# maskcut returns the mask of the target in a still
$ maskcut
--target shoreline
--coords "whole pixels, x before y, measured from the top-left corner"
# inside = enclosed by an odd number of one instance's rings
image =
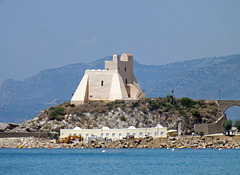
[[[54,141],[49,139],[30,137],[24,137],[4,138],[0,138],[0,148],[18,148],[19,146],[22,148],[50,148],[48,149],[55,148],[172,148],[177,149],[182,147],[187,148],[201,149],[207,148],[220,149],[218,148],[227,149],[240,149],[240,134],[232,137],[226,136],[210,136],[196,137],[162,138],[151,139],[139,138],[130,139],[111,141],[113,142],[105,141],[100,141],[92,140],[88,142],[77,142],[69,144],[65,143],[54,143]]]

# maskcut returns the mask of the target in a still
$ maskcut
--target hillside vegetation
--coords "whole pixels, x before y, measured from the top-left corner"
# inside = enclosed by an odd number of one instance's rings
[[[77,126],[81,128],[91,129],[92,128],[101,128],[106,125],[110,128],[126,128],[130,126],[134,126],[138,128],[145,127],[155,127],[158,123],[170,129],[176,129],[178,122],[182,122],[182,127],[185,134],[192,133],[194,124],[201,123],[210,123],[215,121],[222,115],[219,110],[217,104],[213,101],[208,102],[203,100],[192,100],[186,97],[179,99],[169,95],[167,97],[154,99],[150,98],[144,98],[137,101],[119,101],[117,100],[112,102],[90,101],[88,103],[78,106],[72,105],[68,102],[65,102],[57,106],[53,106],[43,111],[31,120],[24,122],[12,130],[8,130],[6,131],[17,132],[54,131],[58,131],[61,129],[71,129]]]

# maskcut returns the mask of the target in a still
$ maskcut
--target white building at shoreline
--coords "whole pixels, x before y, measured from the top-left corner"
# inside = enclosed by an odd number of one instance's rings
[[[83,136],[86,141],[89,137],[97,136],[96,137],[106,138],[114,140],[118,140],[124,138],[122,137],[130,136],[134,136],[134,138],[141,138],[146,136],[152,136],[153,138],[164,137],[166,138],[167,136],[167,127],[164,127],[158,124],[156,127],[148,128],[136,128],[133,126],[128,127],[130,128],[115,129],[111,129],[107,127],[104,127],[100,129],[82,129],[78,127],[76,127],[73,129],[61,129],[60,132],[60,138],[64,138],[70,136]]]

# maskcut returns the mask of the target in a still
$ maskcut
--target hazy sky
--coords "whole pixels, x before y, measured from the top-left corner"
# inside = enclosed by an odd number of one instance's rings
[[[54,68],[70,64],[84,62],[89,62],[107,56],[118,53],[131,53],[137,61],[143,64],[164,64],[172,62],[214,56],[222,56],[240,53],[240,0],[207,0],[195,1],[191,0],[187,1],[181,0],[148,0],[143,1],[139,0],[123,0],[119,1],[109,0],[67,0],[0,0],[0,86],[5,79],[10,78],[17,80],[22,80],[37,73],[41,70],[50,68]]]

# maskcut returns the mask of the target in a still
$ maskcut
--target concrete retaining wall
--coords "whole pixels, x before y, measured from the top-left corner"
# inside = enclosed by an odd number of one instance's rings
[[[46,138],[48,137],[48,133],[46,132],[36,132],[20,133],[4,132],[0,132],[0,138],[15,137],[33,137],[42,138]]]
[[[223,117],[215,123],[205,124],[195,124],[194,127],[194,131],[200,133],[201,131],[205,133],[203,134],[208,134],[223,133],[224,131],[223,127],[223,123],[226,119],[226,116]]]

